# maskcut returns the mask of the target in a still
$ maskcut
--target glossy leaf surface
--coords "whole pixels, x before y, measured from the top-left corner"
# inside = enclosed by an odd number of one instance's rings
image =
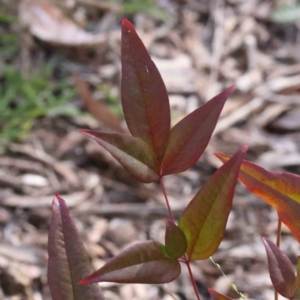
[[[184,211],[179,220],[179,226],[186,236],[188,243],[188,248],[186,252],[190,260],[200,260],[205,259],[214,254],[218,247],[223,237],[229,213],[231,209],[234,191],[240,166],[248,147],[245,145],[226,163],[216,171],[195,196]]]
[[[84,134],[93,139],[108,151],[110,152],[113,157],[115,157],[124,168],[141,181],[146,183],[155,181],[159,179],[159,168],[157,160],[155,154],[147,144],[141,140],[132,136],[116,133],[108,133],[92,130],[79,130]]]
[[[283,296],[287,298],[291,298],[293,294],[294,290],[295,277],[295,273],[293,265],[287,256],[272,242],[266,238],[262,238],[266,249],[268,260],[269,271],[272,283],[276,291]]]
[[[278,215],[282,222],[286,224],[296,238],[300,243],[300,176],[294,175],[294,174],[274,172],[269,171],[251,162],[244,160],[240,168],[239,178],[251,192],[255,194],[277,210]],[[227,161],[231,156],[221,153],[214,154],[223,162]]]
[[[211,300],[232,300],[232,298],[230,298],[219,293],[210,288],[208,288],[209,294],[210,292]]]
[[[88,257],[75,226],[70,216],[69,211],[64,200],[60,197],[56,196],[53,201],[52,206],[52,217],[50,226],[48,246],[49,259],[48,262],[48,280],[52,298],[54,300],[79,300],[83,299],[90,300],[104,300],[99,286],[95,285],[91,286],[81,286],[77,284],[78,280],[90,273],[92,270],[90,266]]]
[[[123,18],[122,25],[122,46],[121,53],[122,69],[121,92],[123,109],[128,128],[132,135],[141,139],[149,145],[155,152],[160,162],[166,149],[170,128],[170,110],[168,96],[166,89],[160,74],[150,57],[146,49],[131,23],[127,20]]]
[[[164,245],[153,241],[147,241],[145,242],[137,243],[129,247],[110,260],[101,268],[97,271],[81,280],[79,284],[87,284],[99,282],[134,283],[144,283],[153,284],[166,283],[171,281],[178,277],[181,271],[179,262],[177,260],[166,258],[164,251]]]
[[[181,229],[172,221],[169,219],[165,219],[166,226],[165,243],[165,249],[168,255],[172,258],[179,258],[183,256],[187,249],[187,241],[185,236]]]
[[[168,145],[162,164],[162,174],[165,175],[183,172],[192,166],[199,158],[205,149],[210,139],[219,117],[226,100],[233,90],[233,85],[191,113],[173,127],[170,133]]]

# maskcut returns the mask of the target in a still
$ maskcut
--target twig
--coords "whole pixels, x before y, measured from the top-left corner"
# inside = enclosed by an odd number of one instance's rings
[[[168,209],[170,219],[174,222],[174,219],[172,211],[170,206],[169,201],[167,197],[166,191],[164,186],[162,176],[160,179],[160,184],[165,198],[167,207]]]

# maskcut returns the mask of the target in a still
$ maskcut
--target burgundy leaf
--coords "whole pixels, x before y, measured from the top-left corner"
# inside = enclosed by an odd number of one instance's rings
[[[78,284],[88,284],[98,282],[136,283],[144,283],[153,284],[166,283],[171,281],[178,277],[181,271],[179,262],[174,259],[168,259],[165,255],[164,245],[153,241],[147,241],[145,242],[137,243],[126,249],[110,260],[101,268],[95,272],[81,280]]]
[[[293,300],[299,300],[300,298],[300,256],[298,256],[297,263],[297,273],[295,283],[295,287],[294,287],[295,289],[293,297]]]
[[[165,175],[183,172],[192,166],[199,158],[205,149],[211,137],[225,102],[235,87],[231,86],[224,91],[190,114],[173,127],[170,133],[169,140],[164,158],[162,164],[162,174]]]
[[[146,143],[139,139],[131,136],[118,133],[108,133],[92,130],[79,130],[84,134],[93,139],[104,148],[111,153],[111,155],[117,159],[124,168],[134,176],[141,181],[146,183],[155,181],[159,179],[159,168],[157,160],[154,152]]]
[[[208,288],[209,294],[210,292],[211,300],[233,300],[233,299],[223,295],[217,292],[210,288]]]
[[[122,25],[122,53],[121,57],[122,63],[122,79],[121,88],[122,104],[125,117],[129,130],[133,136],[141,139],[149,145],[155,152],[160,162],[165,152],[167,144],[170,127],[170,110],[168,96],[165,86],[162,80],[161,76],[142,42],[138,36],[132,24],[127,20],[123,18]]]
[[[287,256],[272,242],[266,238],[262,238],[265,246],[268,259],[268,263],[270,276],[271,280],[276,291],[283,296],[290,299],[292,297],[294,290],[295,279],[296,279],[293,265]]]
[[[172,258],[179,258],[183,256],[187,249],[187,240],[183,232],[182,231],[173,221],[169,219],[165,219],[166,224],[165,245],[165,249],[168,255]]]
[[[78,280],[90,273],[92,270],[90,266],[88,256],[80,239],[79,234],[70,216],[69,211],[64,200],[60,196],[55,196],[52,205],[52,217],[50,226],[48,246],[49,259],[48,262],[48,279],[51,295],[53,300],[79,300],[83,299],[90,300],[105,300],[98,285],[91,286],[81,286],[77,284]]]

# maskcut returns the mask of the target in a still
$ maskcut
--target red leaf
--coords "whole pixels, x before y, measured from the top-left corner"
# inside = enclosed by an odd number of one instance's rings
[[[170,133],[168,145],[162,164],[162,174],[165,175],[183,172],[192,166],[199,158],[205,149],[210,139],[226,100],[233,90],[235,86],[231,86],[224,91],[190,114],[173,127]]]
[[[110,260],[101,268],[97,271],[81,280],[78,284],[88,284],[98,282],[136,283],[144,283],[153,284],[166,283],[171,281],[178,277],[181,271],[179,262],[177,260],[166,258],[164,252],[164,245],[153,241],[148,241],[146,242],[137,243],[128,248]]]
[[[168,95],[160,74],[150,57],[145,47],[135,31],[133,25],[127,20],[123,18],[122,25],[122,53],[121,57],[122,63],[122,77],[121,90],[123,110],[128,127],[132,135],[141,139],[149,145],[155,152],[160,162],[165,152],[167,144],[170,127],[170,111]]]
[[[209,294],[210,292],[211,300],[233,300],[233,299],[223,295],[217,292],[212,289],[208,288]]]
[[[294,175],[294,174],[274,172],[269,171],[251,162],[244,160],[239,173],[239,178],[251,192],[262,198],[267,203],[275,208],[281,221],[286,224],[296,238],[300,243],[300,176]],[[223,162],[227,161],[231,156],[221,153],[214,154]]]
[[[146,183],[153,182],[159,179],[159,166],[154,152],[146,143],[139,139],[131,136],[117,133],[108,133],[92,130],[79,130],[84,134],[93,139],[108,151],[110,152],[113,157],[117,159],[124,168],[134,176],[141,181]]]
[[[52,217],[50,226],[48,246],[49,259],[48,262],[48,279],[51,295],[53,300],[79,299],[98,300],[104,300],[104,299],[99,286],[80,286],[77,284],[78,280],[90,273],[92,270],[89,264],[89,259],[75,226],[70,216],[69,211],[64,200],[57,195],[54,198],[52,205]]]
[[[295,279],[295,273],[293,265],[287,256],[272,242],[266,238],[262,238],[266,249],[268,260],[269,271],[271,280],[276,291],[283,296],[290,299],[293,295]]]
[[[223,237],[229,213],[230,213],[234,191],[240,166],[248,146],[245,145],[226,163],[216,171],[195,196],[184,211],[179,220],[179,226],[186,236],[188,243],[188,248],[186,252],[190,260],[200,260],[205,259],[215,253]]]
[[[166,224],[165,245],[165,249],[168,255],[172,258],[179,258],[183,256],[187,249],[187,241],[185,236],[181,229],[172,221],[169,219],[165,219]]]

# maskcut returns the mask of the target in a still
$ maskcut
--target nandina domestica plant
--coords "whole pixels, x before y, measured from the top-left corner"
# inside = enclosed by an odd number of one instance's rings
[[[166,220],[165,244],[154,241],[139,242],[129,247],[113,258],[97,271],[91,272],[87,255],[64,201],[59,195],[55,196],[52,206],[52,218],[49,235],[48,251],[49,253],[48,276],[51,295],[54,300],[76,299],[104,299],[99,286],[92,283],[107,281],[121,283],[152,283],[157,284],[170,282],[180,276],[182,262],[187,266],[196,299],[200,299],[190,264],[193,261],[206,259],[215,253],[223,238],[227,221],[231,208],[235,186],[238,178],[254,193],[276,208],[280,220],[286,224],[299,242],[300,232],[300,176],[270,172],[243,159],[248,147],[244,144],[232,157],[219,153],[215,154],[224,163],[202,187],[182,213],[176,226],[163,183],[164,176],[185,171],[197,161],[205,149],[213,132],[226,100],[233,90],[233,85],[187,116],[171,129],[170,124],[170,110],[168,96],[165,86],[157,69],[131,23],[125,18],[122,23],[122,48],[121,52],[122,70],[121,96],[125,119],[131,135],[90,130],[81,130],[81,132],[94,140],[116,158],[124,168],[140,181],[146,183],[159,181],[169,213],[169,219]],[[277,246],[267,239],[263,239],[267,254],[271,279],[276,291],[288,299],[299,299],[300,291],[300,264],[298,259],[297,275],[295,275],[293,265]],[[212,299],[231,299],[213,290],[209,289]]]

